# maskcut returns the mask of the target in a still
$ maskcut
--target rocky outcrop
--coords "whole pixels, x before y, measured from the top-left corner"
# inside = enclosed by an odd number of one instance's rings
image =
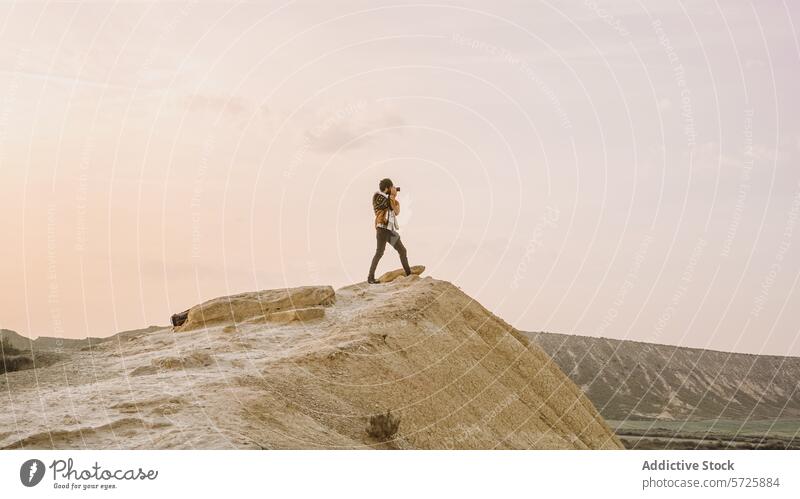
[[[162,326],[150,326],[145,328],[120,332],[114,335],[101,338],[97,337],[89,337],[78,339],[41,336],[34,339],[21,335],[17,332],[5,329],[0,329],[0,340],[23,352],[46,352],[56,354],[61,352],[85,349],[89,349],[94,345],[110,340],[112,338],[126,340],[136,336],[150,333],[165,328]]]
[[[94,345],[91,351],[75,350],[57,366],[0,375],[0,390],[9,396],[0,418],[0,448],[180,449],[272,448],[521,449],[620,449],[622,444],[581,390],[570,381],[543,350],[450,283],[414,275],[379,285],[358,284],[339,289],[317,287],[249,293],[212,300],[189,310],[187,328],[178,335],[168,328]]]
[[[378,282],[383,283],[387,283],[392,281],[400,277],[405,276],[405,272],[403,268],[390,271],[385,273],[378,278]],[[426,267],[421,265],[419,265],[410,267],[411,275],[420,275],[424,272]]]
[[[323,317],[325,307],[332,305],[335,301],[335,292],[331,286],[306,286],[301,287],[251,292],[213,299],[191,308],[186,313],[186,320],[174,328],[175,331],[188,331],[223,324],[266,321],[287,322],[294,320],[308,320]]]
[[[323,318],[325,313],[325,308],[321,307],[308,307],[306,308],[298,308],[282,311],[273,312],[266,317],[267,321],[282,323],[287,323],[295,321],[305,322]]]
[[[24,337],[13,331],[2,329],[0,332],[0,374],[31,369],[38,367],[45,367],[54,364],[60,359],[61,355],[57,352],[43,351],[37,347],[37,342]]]

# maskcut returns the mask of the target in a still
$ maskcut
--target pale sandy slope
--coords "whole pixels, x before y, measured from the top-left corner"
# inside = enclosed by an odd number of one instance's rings
[[[541,349],[448,282],[413,276],[382,285],[355,285],[336,291],[335,304],[326,308],[325,317],[304,323],[239,325],[235,328],[222,324],[205,329],[176,333],[166,329],[123,335],[66,355],[66,360],[49,367],[0,375],[0,392],[5,410],[0,413],[0,448],[517,448],[550,449],[622,448],[620,443],[590,402]],[[367,416],[390,409],[401,418],[400,431],[391,442],[377,442],[366,433]]]

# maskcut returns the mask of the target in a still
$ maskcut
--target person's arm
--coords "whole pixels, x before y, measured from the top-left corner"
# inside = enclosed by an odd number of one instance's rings
[[[393,186],[391,189],[389,198],[392,209],[396,217],[400,214],[400,202],[396,199],[397,191]]]

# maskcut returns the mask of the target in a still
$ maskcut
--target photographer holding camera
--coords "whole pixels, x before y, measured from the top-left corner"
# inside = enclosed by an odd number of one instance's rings
[[[372,202],[375,215],[375,223],[377,246],[369,271],[367,282],[371,284],[377,284],[374,274],[378,264],[384,252],[387,241],[398,253],[406,276],[410,275],[411,271],[408,262],[406,249],[400,239],[399,228],[396,217],[400,212],[400,204],[396,197],[401,188],[393,186],[391,179],[385,178],[379,182],[379,191],[374,194]]]

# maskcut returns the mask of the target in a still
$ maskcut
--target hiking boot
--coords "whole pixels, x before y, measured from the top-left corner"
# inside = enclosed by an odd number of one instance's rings
[[[368,277],[367,282],[370,284],[379,284],[379,281],[375,280],[375,278],[373,277]]]

